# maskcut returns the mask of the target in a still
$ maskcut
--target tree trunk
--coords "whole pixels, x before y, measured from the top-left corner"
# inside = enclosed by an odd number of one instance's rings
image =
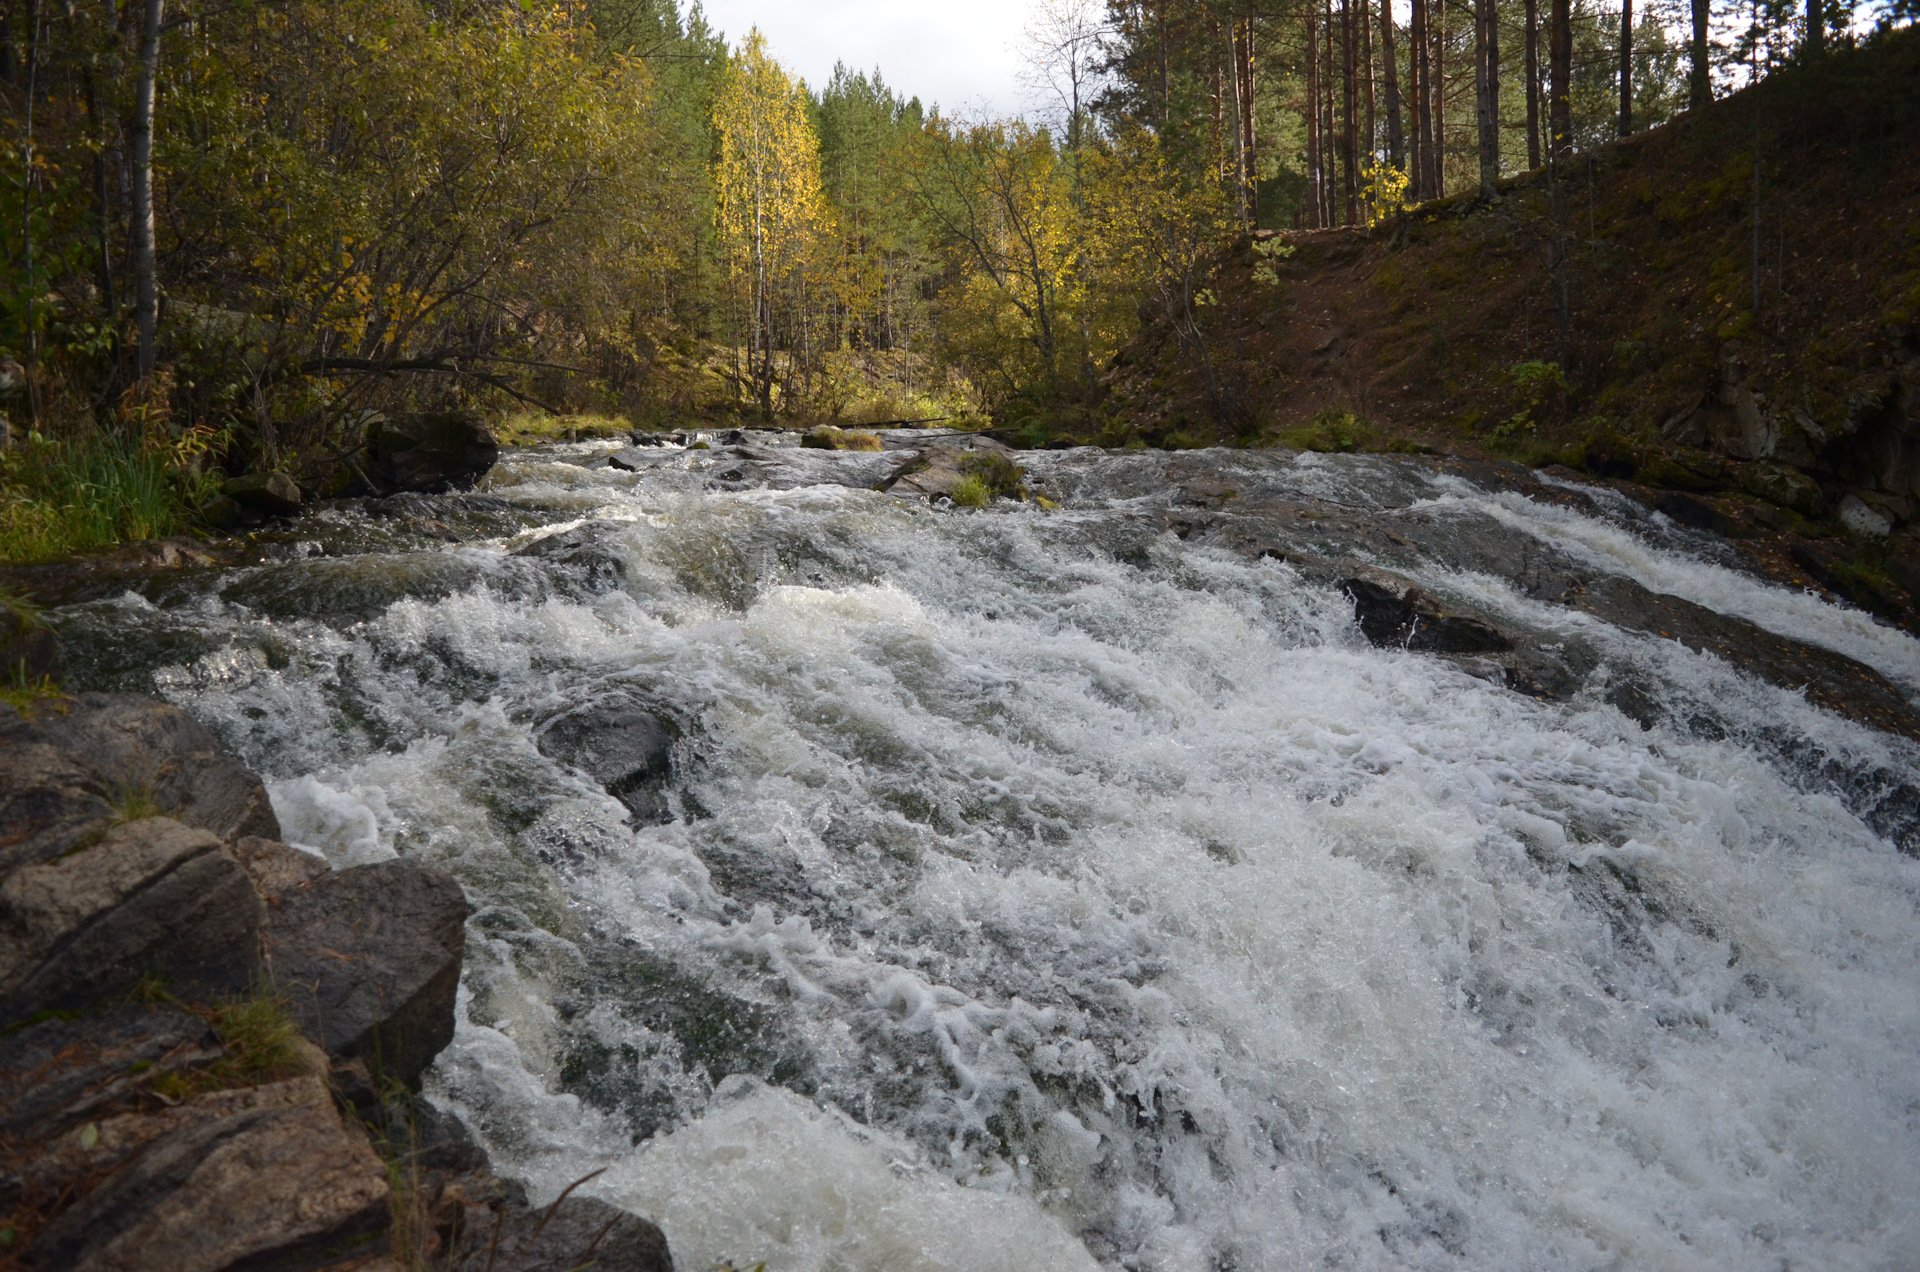
[[[1619,111],[1618,136],[1624,138],[1632,133],[1633,57],[1633,0],[1621,0],[1621,13],[1619,79]],[[1819,0],[1808,0],[1810,5],[1817,4]]]
[[[1825,42],[1825,13],[1821,0],[1806,0],[1806,48],[1811,56],[1819,56],[1824,52]]]
[[[1525,0],[1524,23],[1524,48],[1526,91],[1528,162],[1529,170],[1537,170],[1541,165],[1539,41],[1538,0]]]
[[[1255,18],[1249,17],[1244,20],[1243,36],[1239,42],[1239,63],[1237,73],[1241,81],[1240,99],[1243,168],[1242,177],[1248,225],[1258,225],[1258,158],[1256,118],[1255,39]]]
[[[1358,21],[1362,63],[1363,113],[1362,119],[1363,157],[1366,164],[1371,165],[1378,160],[1378,137],[1376,113],[1376,73],[1374,44],[1368,0],[1359,0],[1360,9]]]
[[[1431,114],[1430,72],[1431,66],[1427,0],[1413,0],[1410,36],[1410,79],[1408,99],[1411,113],[1413,162],[1410,183],[1413,199],[1420,202],[1434,195],[1429,182],[1430,156],[1433,146]]]
[[[1329,226],[1339,225],[1338,181],[1337,172],[1340,149],[1335,106],[1337,79],[1335,53],[1335,35],[1332,0],[1326,0],[1320,12],[1323,32],[1321,78],[1322,91],[1321,116],[1322,150],[1327,176],[1324,186],[1323,224]]]
[[[1352,15],[1353,0],[1340,0],[1343,84],[1342,103],[1342,154],[1345,182],[1344,187],[1346,223],[1351,225],[1359,222],[1358,111],[1358,82],[1357,53]]]
[[[1572,153],[1570,86],[1572,53],[1571,0],[1551,0],[1549,115],[1549,143],[1551,160],[1558,162]]]
[[[1391,0],[1380,0],[1381,60],[1385,78],[1384,85],[1387,120],[1387,141],[1389,162],[1397,168],[1404,168],[1406,164],[1405,143],[1395,39],[1396,34]]]
[[[1496,0],[1475,0],[1476,32],[1476,95],[1481,193],[1488,198],[1495,196],[1500,167],[1498,18]]]
[[[1307,228],[1322,228],[1324,150],[1319,125],[1320,112],[1319,55],[1316,17],[1313,7],[1309,6],[1306,12],[1306,105],[1304,110],[1307,138],[1308,187],[1309,202]]]
[[[1446,77],[1447,9],[1446,0],[1432,0],[1431,31],[1434,46],[1431,67],[1432,112],[1434,145],[1430,157],[1433,168],[1431,186],[1434,197],[1444,197],[1446,190]]]
[[[1704,110],[1712,101],[1709,55],[1710,0],[1691,0],[1691,24],[1689,98],[1690,109],[1695,111]]]
[[[164,0],[146,0],[142,35],[131,144],[131,158],[133,185],[132,242],[137,285],[136,314],[138,332],[137,377],[144,382],[154,373],[157,359],[158,290],[155,253],[156,230],[152,157],[155,101]]]

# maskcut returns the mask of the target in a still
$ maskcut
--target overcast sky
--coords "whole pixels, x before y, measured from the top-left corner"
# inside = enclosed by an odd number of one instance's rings
[[[828,81],[837,60],[864,71],[878,67],[889,84],[904,97],[918,96],[929,107],[937,102],[948,115],[985,111],[995,114],[1020,114],[1031,104],[1018,84],[1019,46],[1028,8],[1027,0],[961,0],[957,3],[928,3],[923,0],[703,0],[708,20],[735,44],[756,24],[765,34],[775,59],[818,89]]]

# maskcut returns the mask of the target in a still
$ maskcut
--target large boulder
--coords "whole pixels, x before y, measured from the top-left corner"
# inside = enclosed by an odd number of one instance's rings
[[[486,1272],[510,1267],[518,1272],[566,1272],[587,1267],[628,1272],[673,1272],[674,1266],[665,1237],[655,1224],[593,1198],[567,1196],[552,1206],[539,1209],[497,1202],[490,1207],[468,1206],[448,1266],[463,1272]]]
[[[244,1268],[292,1272],[361,1266],[386,1252],[391,1224],[391,1197],[385,1167],[362,1134],[344,1124],[324,1084],[312,1076],[267,1086],[204,1096],[181,1108],[125,1115],[75,1132],[74,1154],[103,1159],[75,1175],[76,1188],[106,1177],[43,1229],[24,1253],[27,1267],[129,1272],[163,1268],[173,1272],[216,1272]]]
[[[375,420],[366,432],[366,475],[380,494],[408,491],[431,493],[469,489],[496,464],[500,450],[496,437],[475,417],[462,412],[415,414]]]
[[[1381,647],[1450,654],[1499,653],[1513,649],[1515,641],[1479,616],[1447,609],[1438,599],[1399,576],[1383,571],[1366,571],[1343,581],[1343,589],[1355,605],[1357,623],[1371,644]]]
[[[451,1040],[468,907],[458,882],[441,869],[402,859],[330,874],[282,895],[268,925],[267,944],[272,978],[304,1032],[331,1056],[361,1059],[379,1080],[394,1080],[412,1088],[441,1049]]]
[[[40,1011],[82,1007],[129,991],[144,978],[156,977],[173,993],[207,998],[246,991],[253,981],[260,959],[258,935],[265,909],[245,870],[223,852],[216,836],[162,817],[111,828],[101,839],[51,861],[22,866],[0,880],[0,1019],[17,1019]]]
[[[87,693],[36,713],[31,719],[0,709],[0,815],[0,871],[57,858],[99,835],[103,827],[136,811],[156,812],[225,840],[250,835],[277,840],[281,833],[262,782],[222,747],[209,731],[178,708],[145,698]]]

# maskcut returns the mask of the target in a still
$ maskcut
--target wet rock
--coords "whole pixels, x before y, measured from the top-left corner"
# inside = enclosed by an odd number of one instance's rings
[[[586,592],[596,594],[616,590],[626,585],[631,579],[630,551],[625,542],[626,528],[604,523],[590,523],[544,537],[517,550],[514,555],[551,563],[576,579]]]
[[[658,456],[636,447],[615,453],[607,458],[608,466],[620,471],[631,472],[641,472],[658,462]]]
[[[1675,523],[1693,529],[1709,531],[1730,538],[1744,537],[1749,531],[1736,519],[1728,515],[1712,502],[1694,495],[1672,490],[1663,490],[1655,496],[1652,507]]]
[[[505,1202],[468,1207],[448,1265],[463,1272],[510,1268],[520,1272],[566,1272],[585,1267],[632,1272],[673,1272],[674,1265],[664,1236],[656,1225],[594,1198],[568,1195],[547,1208],[534,1208]]]
[[[363,1135],[347,1128],[318,1079],[304,1078],[239,1094],[222,1092],[161,1116],[169,1125],[41,1231],[25,1253],[30,1268],[133,1269],[167,1268],[171,1272],[211,1272],[242,1268],[300,1270],[354,1266],[384,1253],[391,1222],[391,1200],[384,1167]],[[137,1127],[97,1127],[93,1136],[96,1149]]]
[[[1381,572],[1371,572],[1344,579],[1342,587],[1355,603],[1357,621],[1370,642],[1379,647],[1452,654],[1497,653],[1513,649],[1513,639],[1480,618],[1448,609],[1436,598],[1401,578]]]
[[[951,497],[954,486],[966,475],[964,464],[970,454],[1000,454],[1011,460],[1013,452],[1009,447],[984,435],[970,435],[961,440],[945,442],[912,453],[880,482],[879,489],[891,493],[928,499]]]
[[[475,416],[458,412],[414,414],[375,421],[367,432],[366,475],[381,494],[408,491],[432,493],[469,489],[496,464],[500,449],[496,438]]]
[[[134,802],[223,839],[251,835],[278,840],[280,832],[263,784],[220,745],[210,732],[179,709],[156,701],[124,695],[84,694],[29,720],[0,711],[0,752],[8,761],[0,769],[0,870],[53,858],[73,849]]]
[[[300,487],[286,474],[275,471],[251,474],[227,481],[222,487],[222,495],[236,506],[238,519],[243,523],[255,523],[272,518],[289,516],[299,511],[304,501]]]
[[[588,775],[628,808],[641,823],[659,823],[672,819],[667,797],[676,773],[675,751],[682,732],[658,704],[640,695],[622,692],[604,697],[556,717],[541,726],[534,737],[541,753]]]
[[[283,896],[268,923],[267,948],[272,975],[305,1033],[331,1056],[362,1059],[377,1079],[398,1081],[411,1089],[452,1035],[467,906],[458,882],[441,869],[399,859],[330,874]]]
[[[214,996],[245,991],[252,983],[259,961],[258,935],[264,908],[243,867],[223,853],[215,836],[161,817],[114,828],[97,841],[51,861],[21,867],[0,880],[0,1018],[15,1019],[39,1011],[80,1007],[130,990],[145,977],[156,976],[175,993]]]

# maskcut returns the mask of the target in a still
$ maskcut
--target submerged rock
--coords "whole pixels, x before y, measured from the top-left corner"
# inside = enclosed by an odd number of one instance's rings
[[[672,819],[667,797],[676,773],[675,751],[682,732],[656,702],[631,692],[618,692],[552,718],[536,732],[535,741],[544,755],[584,772],[624,805],[643,823],[657,823]]]

